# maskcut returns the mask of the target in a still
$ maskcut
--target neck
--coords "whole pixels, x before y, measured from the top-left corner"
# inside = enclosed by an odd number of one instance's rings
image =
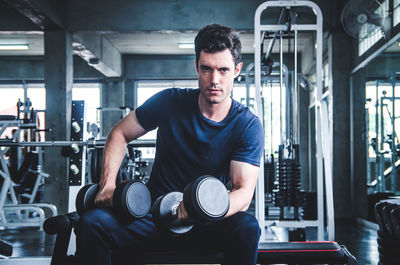
[[[219,103],[210,103],[205,100],[200,94],[199,97],[198,103],[201,114],[207,118],[208,119],[217,122],[219,122],[225,119],[229,112],[231,107],[232,101],[231,97],[228,97],[223,101]]]

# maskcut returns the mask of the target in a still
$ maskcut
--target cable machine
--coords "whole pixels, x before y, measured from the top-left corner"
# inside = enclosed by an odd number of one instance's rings
[[[316,129],[317,171],[317,220],[308,221],[295,219],[289,220],[269,221],[265,219],[264,163],[262,160],[256,191],[256,215],[261,227],[272,226],[288,228],[303,227],[318,227],[318,240],[324,240],[325,228],[324,202],[326,206],[327,240],[334,240],[334,220],[332,176],[331,139],[329,127],[329,119],[327,102],[323,100],[322,81],[322,36],[323,32],[322,13],[320,9],[313,1],[288,1],[278,0],[264,2],[257,9],[255,15],[255,62],[254,66],[255,72],[255,102],[257,115],[263,123],[263,111],[261,94],[262,80],[261,68],[268,62],[268,57],[263,58],[262,52],[265,32],[273,32],[273,41],[279,37],[280,48],[279,59],[279,72],[281,91],[284,77],[283,50],[283,32],[294,38],[294,69],[291,80],[291,86],[286,88],[288,94],[286,98],[291,100],[285,104],[285,116],[286,122],[284,131],[282,130],[280,153],[279,172],[297,172],[290,175],[295,176],[294,183],[299,176],[298,169],[298,145],[299,141],[298,128],[299,121],[298,114],[297,97],[298,91],[297,46],[298,32],[315,32],[316,38],[315,42],[316,48],[316,69],[315,69],[317,93],[315,105]],[[316,17],[316,24],[297,24],[296,13],[290,11],[298,7],[311,8]],[[282,8],[277,24],[261,24],[261,15],[269,8]],[[298,196],[299,192],[296,187],[289,196]],[[267,57],[271,53],[273,42],[266,51]],[[282,24],[284,18],[288,19],[288,23]],[[265,240],[266,235],[262,234],[261,241]]]

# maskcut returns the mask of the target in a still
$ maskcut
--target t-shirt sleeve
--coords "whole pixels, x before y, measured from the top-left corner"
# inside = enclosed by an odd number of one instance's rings
[[[264,148],[264,138],[263,129],[260,120],[256,116],[249,124],[240,139],[238,145],[233,154],[232,159],[236,161],[245,162],[256,166],[260,166],[260,161],[263,154]]]
[[[163,115],[167,107],[167,103],[169,100],[171,93],[171,89],[167,89],[157,93],[151,97],[135,110],[136,117],[141,125],[146,131],[150,131],[156,129],[160,124],[163,119]]]

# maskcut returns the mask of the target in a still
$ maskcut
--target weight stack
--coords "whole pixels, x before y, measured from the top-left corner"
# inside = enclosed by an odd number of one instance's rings
[[[266,194],[272,194],[273,192],[275,177],[275,167],[274,158],[272,154],[271,156],[266,158],[266,162],[264,164],[264,190]]]
[[[274,200],[275,206],[280,207],[281,209],[280,219],[290,219],[299,220],[301,215],[298,208],[304,206],[304,194],[301,190],[301,184],[300,186],[301,178],[301,167],[298,159],[299,155],[299,151],[298,145],[293,145],[293,149],[291,150],[293,158],[284,158],[284,148],[282,144],[279,148],[279,161],[277,167],[277,178],[278,186],[276,191],[274,191]],[[290,212],[291,217],[285,216],[287,212]],[[289,211],[287,207],[291,208]]]
[[[304,220],[317,220],[317,193],[315,192],[303,192],[304,196],[304,203],[302,216]]]
[[[379,264],[383,265],[400,264],[400,257],[398,253],[400,242],[400,199],[389,199],[378,202],[375,206],[375,216],[379,227],[377,240],[378,246],[379,260]]]

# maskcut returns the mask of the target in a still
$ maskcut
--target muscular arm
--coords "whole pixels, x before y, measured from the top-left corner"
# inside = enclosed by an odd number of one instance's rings
[[[232,184],[232,189],[229,194],[230,202],[230,207],[226,217],[228,217],[240,211],[246,211],[251,203],[259,172],[259,167],[252,165],[248,163],[236,161],[231,161],[230,166],[230,172]]]
[[[128,143],[146,133],[146,130],[142,127],[137,119],[134,111],[133,111],[116,124],[108,135],[104,151],[100,184],[100,190],[95,199],[95,203],[100,206],[112,206],[112,196],[115,188],[116,176],[125,155],[125,150]]]

